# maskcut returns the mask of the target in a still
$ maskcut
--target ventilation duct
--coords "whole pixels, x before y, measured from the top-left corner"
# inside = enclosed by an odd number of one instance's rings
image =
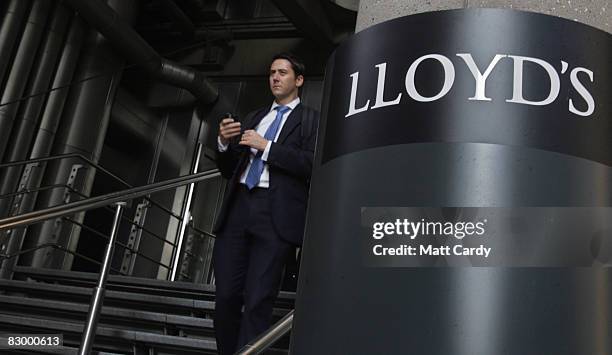
[[[120,19],[116,12],[102,2],[94,0],[66,0],[82,17],[110,41],[111,45],[124,55],[129,61],[138,65],[157,78],[167,83],[186,89],[192,93],[201,104],[211,104],[218,98],[218,88],[212,83],[200,72],[193,69],[163,58],[126,23]]]

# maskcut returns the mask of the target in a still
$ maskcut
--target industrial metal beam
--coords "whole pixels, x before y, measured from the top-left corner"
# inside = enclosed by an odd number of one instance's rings
[[[276,7],[302,32],[304,36],[311,39],[324,48],[329,48],[334,46],[337,42],[334,35],[334,27],[327,15],[322,5],[319,0],[272,0]]]
[[[66,0],[88,23],[108,39],[112,45],[130,61],[140,66],[156,77],[165,82],[188,90],[203,104],[210,104],[218,98],[218,88],[200,72],[190,68],[161,57],[152,47],[108,6],[101,1],[93,0]]]

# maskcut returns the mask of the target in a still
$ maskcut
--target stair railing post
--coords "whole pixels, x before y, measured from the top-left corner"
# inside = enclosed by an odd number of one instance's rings
[[[173,250],[172,262],[169,281],[176,281],[179,270],[180,255],[183,244],[186,229],[191,216],[190,213],[195,183],[190,183],[187,188],[186,198],[183,205],[182,214],[182,219],[180,223],[180,226],[176,244]],[[197,143],[195,158],[192,163],[191,170],[191,174],[197,173],[199,167],[201,155],[203,147],[202,143]]]
[[[109,271],[115,242],[119,227],[119,224],[123,210],[126,204],[125,202],[116,203],[115,213],[111,233],[106,250],[97,286],[94,290],[94,294],[89,309],[79,352],[79,355],[88,355],[92,346],[97,326],[100,310],[103,302],[105,290],[105,286]]]

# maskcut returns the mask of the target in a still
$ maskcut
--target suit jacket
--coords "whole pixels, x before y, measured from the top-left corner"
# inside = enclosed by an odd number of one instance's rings
[[[303,238],[306,210],[316,139],[316,135],[319,117],[318,112],[300,103],[292,111],[287,118],[276,143],[272,143],[266,163],[269,169],[269,197],[272,222],[279,236],[292,244],[301,245]],[[230,143],[227,151],[219,154],[217,160],[217,164],[222,175],[229,180],[226,190],[222,207],[219,213],[215,227],[216,232],[222,231],[229,209],[234,207],[233,202],[236,190],[239,186],[241,176],[248,164],[250,157],[250,149],[245,146],[241,146],[236,143]],[[242,131],[255,128],[272,107],[268,106],[247,115],[242,124]]]

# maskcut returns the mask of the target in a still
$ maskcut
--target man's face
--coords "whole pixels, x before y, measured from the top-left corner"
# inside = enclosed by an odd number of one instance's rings
[[[270,66],[269,79],[269,83],[271,91],[275,98],[281,100],[288,97],[297,96],[298,88],[302,86],[303,82],[303,75],[296,76],[291,64],[287,59],[275,59]]]

